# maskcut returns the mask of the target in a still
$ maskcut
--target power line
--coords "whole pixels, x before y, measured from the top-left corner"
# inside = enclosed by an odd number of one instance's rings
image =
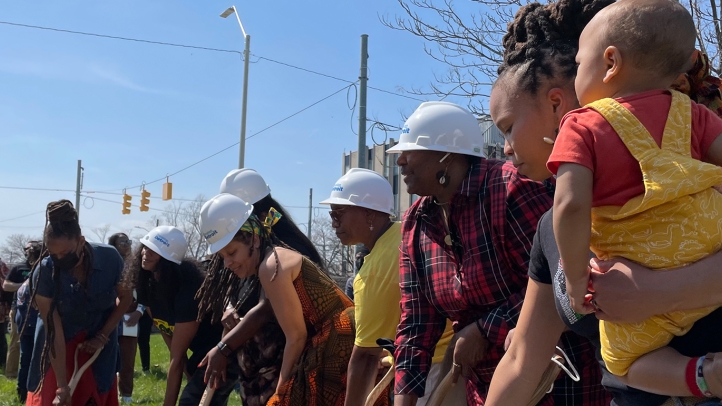
[[[44,211],[36,212],[24,215],[11,218],[2,220],[0,220],[0,223],[7,222],[11,221],[28,217],[33,216],[39,214],[44,214],[46,210],[42,210]]]
[[[219,52],[240,54],[242,57],[242,52],[234,50],[197,46],[157,41],[133,38],[108,35],[78,31],[62,29],[18,23],[4,21],[0,21],[0,24],[28,28],[59,32],[80,35],[104,38],[111,39],[144,43],[174,47],[195,49]]]
[[[191,168],[224,152],[238,145],[241,142],[236,142],[208,156],[181,169],[150,182],[146,182],[135,186],[130,187],[106,190],[101,191],[97,191],[94,193],[111,192],[126,189],[132,189],[156,183],[167,179]],[[321,99],[286,117],[262,129],[247,137],[246,140],[250,139],[266,131],[303,112],[347,89],[350,85],[342,88]]]
[[[75,190],[62,189],[42,188],[23,187],[5,186],[0,186],[0,189],[17,190],[39,191],[65,192],[75,192]]]
[[[1,24],[18,27],[36,29],[71,34],[134,42],[182,48],[196,49],[216,52],[229,53],[234,53],[243,56],[241,51],[209,47],[198,46],[158,41],[110,35],[71,30],[49,27],[18,23],[4,21],[0,21]],[[324,77],[347,83],[356,83],[352,81],[291,64],[251,53],[251,55],[266,61],[302,71]],[[423,102],[428,100],[426,100],[403,94],[370,86],[366,86],[370,89],[396,96]]]
[[[367,86],[367,88],[381,92],[413,100],[424,102],[429,101],[427,100],[426,100],[399,93],[394,92],[378,88],[370,86]]]

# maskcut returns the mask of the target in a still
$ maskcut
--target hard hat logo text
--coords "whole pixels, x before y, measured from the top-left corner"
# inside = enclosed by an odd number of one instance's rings
[[[340,184],[335,184],[333,188],[332,187],[332,191],[342,192],[343,190],[343,186]]]
[[[205,239],[209,239],[218,234],[217,230],[211,230],[211,231],[205,234],[204,237]]]
[[[156,235],[154,239],[158,241],[167,247],[170,247],[170,245],[168,241],[164,238],[160,236]]]

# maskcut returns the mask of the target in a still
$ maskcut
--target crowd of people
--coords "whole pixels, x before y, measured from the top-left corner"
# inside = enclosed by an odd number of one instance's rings
[[[169,363],[163,405],[198,405],[206,393],[209,405],[226,406],[234,387],[239,387],[242,403],[249,406],[482,405],[719,405],[722,394],[722,291],[719,287],[722,239],[722,97],[719,78],[711,76],[707,56],[694,48],[698,36],[689,11],[673,0],[560,0],[547,4],[531,3],[520,8],[503,37],[503,57],[490,98],[491,117],[504,135],[507,161],[487,160],[478,120],[465,108],[448,102],[423,102],[407,120],[398,143],[386,152],[395,155],[408,192],[420,197],[405,213],[394,213],[394,197],[388,179],[368,169],[350,169],[332,186],[324,203],[341,244],[356,246],[355,273],[343,290],[326,274],[324,260],[272,194],[263,177],[253,169],[232,170],[221,182],[220,193],[205,203],[199,212],[201,234],[210,248],[203,263],[189,257],[186,236],[174,226],[157,226],[141,239],[135,251],[127,234],[114,234],[106,245],[86,242],[71,202],[63,200],[48,204],[43,240],[27,243],[24,263],[8,267],[1,263],[0,327],[11,321],[10,351],[0,346],[6,376],[18,379],[18,397],[28,405],[115,405],[132,401],[136,348],[140,348],[143,371],[149,368],[148,336],[153,323],[168,347]],[[393,368],[393,385],[375,388],[388,369]],[[387,351],[380,339],[391,339],[394,347]]]

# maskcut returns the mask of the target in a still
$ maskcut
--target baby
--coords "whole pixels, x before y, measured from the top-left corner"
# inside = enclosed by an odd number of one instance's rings
[[[621,0],[598,13],[583,30],[576,59],[578,66],[575,89],[582,108],[571,112],[564,117],[547,167],[558,176],[554,207],[554,230],[566,279],[567,293],[576,313],[591,313],[596,307],[587,291],[589,282],[588,247],[600,258],[624,257],[654,269],[676,268],[698,260],[722,248],[722,195],[712,188],[722,180],[722,119],[680,93],[668,90],[670,84],[692,65],[696,35],[693,19],[683,6],[673,0]],[[609,371],[618,376],[627,375],[633,363],[640,362],[646,368],[659,368],[665,360],[663,353],[653,351],[666,346],[674,336],[684,335],[696,321],[711,312],[714,307],[657,316],[638,324],[600,323],[603,358]],[[687,382],[702,382],[698,386],[690,385],[692,394],[710,394],[703,377],[692,376]],[[703,366],[703,358],[690,360],[691,367]]]

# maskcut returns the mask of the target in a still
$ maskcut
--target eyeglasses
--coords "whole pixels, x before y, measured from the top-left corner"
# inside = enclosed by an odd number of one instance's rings
[[[123,246],[132,246],[132,241],[128,240],[129,241],[122,241],[118,242],[118,245]]]
[[[340,209],[336,209],[329,211],[329,214],[333,222],[340,223],[343,216],[345,212],[346,208],[338,208]]]

